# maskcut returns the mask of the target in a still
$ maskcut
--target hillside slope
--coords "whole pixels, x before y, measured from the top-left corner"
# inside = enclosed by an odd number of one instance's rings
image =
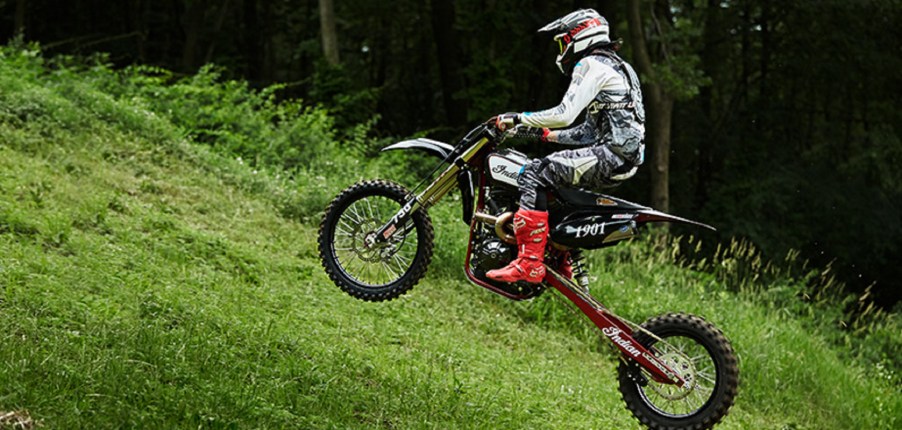
[[[639,428],[618,397],[614,359],[585,324],[545,296],[532,303],[511,303],[465,283],[459,271],[464,231],[452,206],[439,206],[433,215],[439,242],[433,270],[410,294],[386,304],[355,302],[329,283],[316,257],[316,224],[298,222],[272,199],[281,192],[319,203],[329,197],[310,183],[331,182],[329,191],[346,186],[349,174],[334,172],[291,191],[283,180],[185,140],[183,130],[161,114],[144,109],[150,102],[110,95],[88,75],[66,74],[62,78],[31,60],[6,51],[0,58],[0,339],[0,411],[26,411],[47,428]],[[896,387],[875,380],[792,317],[738,297],[708,277],[651,257],[642,242],[594,258],[596,294],[625,316],[638,320],[666,311],[687,311],[704,315],[726,331],[742,358],[743,385],[736,406],[719,429],[771,428],[898,428],[902,408]]]

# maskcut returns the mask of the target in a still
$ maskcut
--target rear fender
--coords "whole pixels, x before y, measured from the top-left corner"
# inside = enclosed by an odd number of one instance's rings
[[[452,145],[442,142],[425,138],[418,138],[416,139],[406,140],[384,147],[381,151],[397,150],[402,149],[416,149],[424,151],[445,161],[454,149]]]
[[[659,222],[677,223],[691,225],[708,229],[716,232],[716,229],[709,225],[694,221],[672,215],[651,209],[644,209],[636,212],[637,216],[633,220],[639,224]]]

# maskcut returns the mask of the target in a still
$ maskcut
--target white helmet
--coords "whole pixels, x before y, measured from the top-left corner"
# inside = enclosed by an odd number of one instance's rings
[[[556,62],[562,73],[569,74],[575,61],[583,57],[592,48],[596,46],[611,43],[609,32],[609,23],[593,9],[579,9],[542,27],[538,32],[555,32],[554,40],[558,42],[560,52],[557,58]]]

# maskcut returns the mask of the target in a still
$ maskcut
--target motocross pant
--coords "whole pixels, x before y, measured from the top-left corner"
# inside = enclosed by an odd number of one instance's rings
[[[585,188],[591,190],[616,185],[619,181],[612,179],[616,172],[630,166],[626,166],[626,162],[605,145],[555,152],[541,159],[534,159],[527,163],[518,179],[521,194],[520,201],[520,209],[547,211],[545,196],[547,190],[562,186],[567,186]]]

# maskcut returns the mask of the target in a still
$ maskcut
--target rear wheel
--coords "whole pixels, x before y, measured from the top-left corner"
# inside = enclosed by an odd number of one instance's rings
[[[620,364],[619,371],[620,390],[627,407],[641,423],[651,429],[710,429],[724,417],[733,403],[738,390],[739,374],[737,358],[730,344],[721,331],[700,317],[684,314],[668,314],[646,321],[641,327],[655,335],[634,331],[635,339],[671,368],[679,373],[686,383],[683,387],[655,382],[633,362]]]
[[[367,238],[372,236],[399,211],[410,193],[401,186],[387,181],[378,180],[357,183],[340,193],[326,209],[320,226],[318,242],[322,265],[332,281],[344,291],[356,298],[369,301],[391,300],[405,293],[423,277],[431,259],[433,243],[433,228],[427,214],[423,211],[414,212],[409,221],[386,242],[367,245]]]

